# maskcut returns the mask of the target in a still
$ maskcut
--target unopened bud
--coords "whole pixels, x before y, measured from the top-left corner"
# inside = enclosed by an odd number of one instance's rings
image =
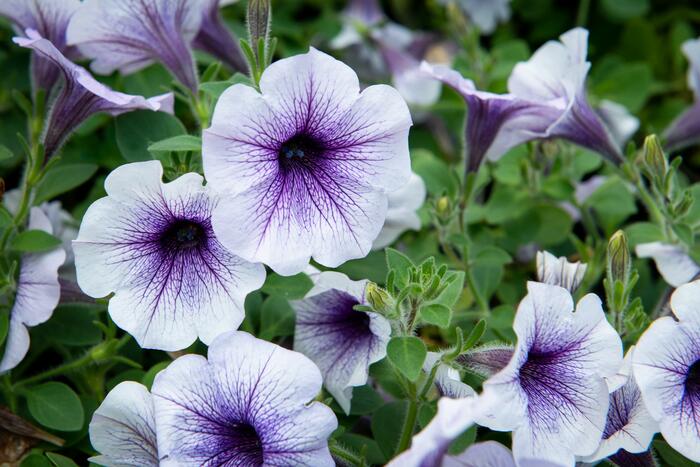
[[[437,200],[436,207],[436,211],[439,216],[444,217],[449,216],[451,210],[450,207],[450,201],[448,197],[442,196]]]
[[[609,280],[614,284],[618,280],[626,285],[630,277],[631,265],[631,260],[626,237],[622,230],[618,230],[611,238],[608,244],[607,255],[607,271]]]
[[[247,11],[247,19],[250,44],[259,62],[265,58],[258,56],[258,46],[260,39],[264,40],[266,50],[267,48],[268,36],[270,27],[271,13],[271,9],[270,0],[249,0]]]
[[[643,149],[644,149],[643,158],[645,167],[650,174],[654,177],[658,177],[659,181],[664,179],[668,170],[668,164],[662,147],[656,135],[650,135],[645,138]]]
[[[388,292],[373,282],[369,282],[366,287],[365,293],[369,304],[378,312],[382,313],[390,311],[393,309],[393,304],[394,300]]]
[[[691,191],[689,190],[684,191],[682,199],[677,203],[673,210],[675,215],[679,217],[685,216],[690,210],[694,202],[694,199]]]

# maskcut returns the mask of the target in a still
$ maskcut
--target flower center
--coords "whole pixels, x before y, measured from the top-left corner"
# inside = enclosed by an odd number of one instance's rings
[[[685,389],[688,394],[695,396],[700,396],[700,360],[697,360],[689,367],[686,378],[685,383]]]
[[[226,433],[228,449],[231,454],[235,454],[235,459],[240,465],[251,466],[262,466],[264,461],[264,453],[263,444],[255,428],[247,422],[234,422],[229,425]]]
[[[279,160],[283,167],[287,167],[303,165],[308,165],[316,158],[322,154],[324,150],[322,143],[315,138],[303,133],[300,133],[293,136],[282,144],[279,150],[278,156]]]
[[[176,221],[169,226],[162,235],[160,239],[161,244],[167,248],[188,249],[199,246],[206,237],[205,231],[201,225],[193,221],[181,219]]]

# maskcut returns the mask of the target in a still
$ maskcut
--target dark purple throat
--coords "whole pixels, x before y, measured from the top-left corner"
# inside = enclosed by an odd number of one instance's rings
[[[285,169],[292,169],[312,166],[323,154],[325,150],[323,143],[314,137],[304,133],[297,133],[282,144],[279,149],[278,158],[281,166]]]
[[[168,227],[162,234],[160,238],[160,242],[162,246],[169,249],[182,250],[187,250],[199,247],[206,241],[207,237],[206,230],[200,223],[185,219],[178,219],[171,223]]]

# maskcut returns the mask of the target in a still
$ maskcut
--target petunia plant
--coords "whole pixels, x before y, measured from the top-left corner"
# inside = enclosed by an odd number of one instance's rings
[[[0,0],[0,323],[0,465],[29,467],[94,465],[148,467],[168,466],[449,467],[693,466],[700,462],[700,217],[697,13],[686,2],[451,0],[413,2],[284,0]]]

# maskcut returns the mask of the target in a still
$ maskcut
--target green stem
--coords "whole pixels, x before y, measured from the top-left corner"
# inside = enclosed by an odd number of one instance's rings
[[[419,399],[422,400],[426,397],[428,392],[432,386],[434,380],[441,361],[437,361],[433,366],[423,387],[419,396]]]
[[[16,397],[12,389],[12,386],[9,374],[7,374],[2,377],[2,385],[0,385],[0,390],[1,390],[6,401],[12,412],[16,412]]]
[[[42,381],[46,379],[73,371],[82,367],[88,364],[92,361],[92,357],[91,353],[87,353],[82,357],[71,362],[56,367],[20,381],[13,386],[17,388]]]
[[[590,8],[591,0],[580,0],[576,20],[576,25],[582,27],[586,25]]]
[[[418,411],[418,405],[416,400],[413,398],[409,400],[408,409],[397,448],[397,454],[406,450],[410,445],[414,430]]]
[[[366,465],[365,461],[363,457],[348,449],[343,446],[334,440],[330,440],[329,447],[331,454],[333,458],[345,465],[356,467],[362,467]]]

